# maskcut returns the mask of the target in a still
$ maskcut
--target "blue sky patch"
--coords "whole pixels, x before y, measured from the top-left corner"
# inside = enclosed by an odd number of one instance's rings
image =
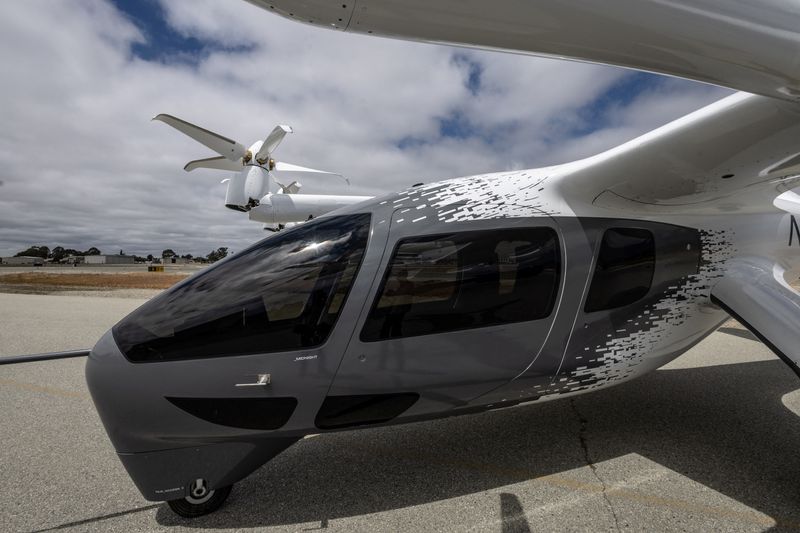
[[[440,129],[440,134],[442,138],[466,139],[477,134],[477,130],[470,123],[467,117],[461,112],[455,112],[444,118],[440,119],[439,123]]]
[[[457,53],[452,57],[452,62],[458,66],[466,68],[468,73],[465,85],[472,95],[475,96],[480,92],[483,72],[483,67],[481,63],[470,58],[467,54],[461,53]]]
[[[403,138],[394,145],[402,151],[408,150],[412,150],[420,148],[428,144],[426,140],[412,136],[408,136]]]
[[[133,43],[131,50],[132,54],[138,58],[146,61],[165,62],[179,62],[195,64],[212,52],[221,51],[246,52],[254,48],[246,46],[231,47],[209,40],[184,35],[177,31],[167,23],[167,16],[158,0],[111,0],[112,4],[126,16],[144,34],[145,43]]]
[[[568,135],[573,138],[588,135],[609,126],[609,113],[615,109],[624,108],[628,106],[644,93],[656,89],[664,83],[667,78],[661,75],[642,72],[631,71],[586,106],[578,111],[578,116],[583,120]]]

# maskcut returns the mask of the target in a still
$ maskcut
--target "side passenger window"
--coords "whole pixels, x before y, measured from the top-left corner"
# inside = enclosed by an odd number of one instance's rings
[[[405,239],[398,243],[380,289],[361,334],[361,341],[368,342],[460,330],[546,318],[552,312],[558,288],[560,262],[557,233],[549,228],[514,229],[465,232]]]
[[[655,269],[655,246],[653,234],[649,230],[628,228],[613,228],[606,231],[603,237],[594,274],[585,305],[586,313],[623,307],[642,299],[650,290]]]

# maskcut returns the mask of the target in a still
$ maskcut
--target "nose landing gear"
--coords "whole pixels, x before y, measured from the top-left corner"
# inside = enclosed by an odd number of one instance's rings
[[[167,502],[172,511],[181,516],[187,518],[192,518],[202,516],[215,511],[225,502],[231,491],[231,485],[213,490],[209,490],[206,480],[202,479],[197,479],[191,483],[188,497],[182,499],[172,500]]]

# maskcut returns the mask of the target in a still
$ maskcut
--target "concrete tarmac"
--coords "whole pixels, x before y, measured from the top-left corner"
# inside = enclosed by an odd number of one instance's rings
[[[147,502],[140,496],[116,457],[94,409],[83,379],[83,359],[0,366],[0,432],[0,531],[185,531],[210,529],[228,531],[480,531],[508,533],[534,531],[780,531],[800,529],[800,380],[779,360],[742,328],[727,326],[660,371],[626,384],[578,397],[494,412],[407,425],[306,437],[235,487],[226,505],[213,515],[189,521],[172,514],[166,504]],[[90,347],[106,329],[145,300],[130,298],[0,294],[0,355]]]

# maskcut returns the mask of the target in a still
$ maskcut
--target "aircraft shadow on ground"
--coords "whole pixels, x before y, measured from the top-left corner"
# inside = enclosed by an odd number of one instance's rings
[[[579,397],[501,411],[414,424],[329,434],[301,441],[235,487],[227,504],[214,514],[187,522],[171,513],[165,504],[155,513],[160,525],[188,525],[198,528],[237,528],[319,522],[324,526],[330,520],[409,507],[475,493],[587,466],[586,456],[580,442],[581,416],[586,422],[584,434],[591,459],[595,464],[636,453],[775,519],[779,528],[800,523],[800,419],[780,401],[784,395],[800,388],[800,381],[780,360],[661,371],[623,385]],[[512,518],[514,531],[528,530],[513,495],[502,494],[497,503],[504,518]]]

